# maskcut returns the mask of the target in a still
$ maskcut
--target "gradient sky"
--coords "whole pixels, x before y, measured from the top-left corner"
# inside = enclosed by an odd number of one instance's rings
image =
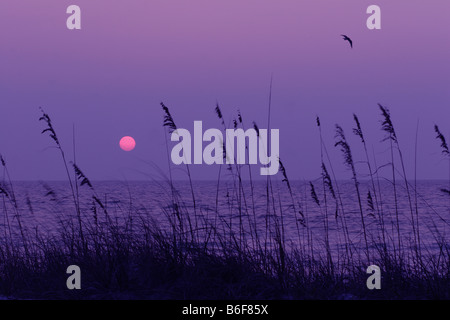
[[[389,107],[408,163],[408,173],[412,174],[416,128],[419,119],[418,150],[418,178],[447,178],[448,172],[433,131],[434,122],[439,125],[444,133],[450,133],[449,74],[450,41],[449,24],[450,4],[448,0],[419,1],[363,0],[318,1],[286,0],[137,0],[126,1],[86,0],[63,1],[34,0],[1,0],[0,5],[0,152],[7,161],[12,178],[16,180],[50,180],[65,179],[64,169],[51,140],[40,133],[45,125],[38,122],[40,105],[50,115],[68,156],[72,160],[72,134],[74,126],[77,163],[92,180],[145,179],[158,176],[156,168],[168,172],[160,102],[164,101],[170,109],[179,127],[192,129],[194,120],[203,120],[205,127],[221,127],[213,111],[218,100],[226,119],[231,122],[239,108],[248,127],[255,120],[263,128],[266,123],[270,77],[273,73],[273,97],[271,127],[280,129],[280,153],[291,179],[312,179],[320,174],[319,138],[315,122],[316,114],[321,117],[325,138],[339,177],[349,177],[341,163],[341,154],[333,147],[335,122],[341,124],[353,146],[356,160],[362,160],[358,141],[351,133],[353,111],[359,115],[369,141],[382,165],[388,153],[386,144],[381,143],[379,103]],[[71,31],[66,28],[66,8],[72,4],[80,5],[82,12],[82,30]],[[372,4],[380,5],[382,12],[382,30],[368,30],[366,8]],[[217,179],[217,168],[193,168],[193,178]],[[126,135],[134,136],[137,144],[135,151],[125,152],[118,147],[119,139]],[[354,40],[353,51],[339,36],[344,32]],[[181,170],[175,177],[184,178]]]

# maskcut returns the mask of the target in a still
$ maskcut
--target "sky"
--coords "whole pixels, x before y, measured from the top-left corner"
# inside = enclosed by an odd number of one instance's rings
[[[213,109],[218,101],[228,125],[240,111],[248,128],[254,120],[262,129],[267,125],[269,86],[273,76],[271,127],[280,129],[280,155],[291,179],[314,179],[320,175],[320,143],[315,117],[321,117],[324,140],[339,178],[350,178],[338,149],[334,147],[334,127],[337,122],[343,127],[351,144],[356,161],[364,160],[361,145],[352,133],[354,112],[359,116],[370,148],[381,166],[389,156],[388,144],[383,141],[378,103],[389,107],[407,163],[407,174],[414,175],[414,158],[417,150],[417,176],[422,179],[447,179],[449,165],[442,156],[432,127],[436,123],[450,140],[450,64],[449,1],[363,0],[318,1],[306,0],[137,0],[126,1],[86,0],[59,1],[41,0],[1,0],[0,5],[0,150],[13,180],[60,180],[65,178],[64,167],[51,139],[40,132],[46,127],[39,120],[41,107],[49,114],[69,161],[75,156],[78,165],[91,180],[149,180],[168,173],[166,138],[160,101],[168,106],[178,126],[192,131],[194,120],[201,120],[205,128],[221,128]],[[381,7],[381,30],[368,30],[366,8],[373,3]],[[74,3],[81,8],[81,30],[68,30],[66,8]],[[218,167],[201,165],[191,168],[194,179],[216,179]],[[131,135],[136,141],[136,148],[128,153],[119,149],[119,139]],[[174,169],[174,178],[187,178],[182,167]],[[354,42],[353,49],[340,37],[346,33]]]

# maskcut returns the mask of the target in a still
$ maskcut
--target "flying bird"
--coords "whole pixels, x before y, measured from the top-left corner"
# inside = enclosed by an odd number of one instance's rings
[[[341,34],[341,35],[346,42],[347,40],[350,44],[351,48],[353,48],[353,43],[351,39],[346,35]]]

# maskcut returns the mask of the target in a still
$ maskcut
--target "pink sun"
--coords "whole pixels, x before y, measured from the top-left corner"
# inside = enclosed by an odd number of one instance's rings
[[[135,148],[136,144],[135,139],[129,136],[125,136],[120,140],[119,144],[120,148],[125,151],[131,151]]]

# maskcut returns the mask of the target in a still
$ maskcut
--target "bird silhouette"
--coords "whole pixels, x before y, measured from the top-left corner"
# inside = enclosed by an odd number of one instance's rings
[[[351,39],[346,35],[341,34],[341,35],[346,42],[347,40],[350,44],[351,48],[353,48],[353,43]]]

